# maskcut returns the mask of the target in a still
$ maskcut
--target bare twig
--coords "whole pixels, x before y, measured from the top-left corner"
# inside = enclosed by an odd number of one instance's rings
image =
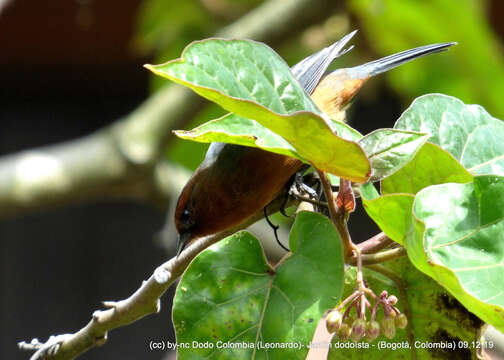
[[[49,360],[72,359],[94,347],[103,345],[107,339],[108,331],[130,324],[146,316],[160,311],[160,298],[187,267],[194,257],[206,248],[237,231],[245,228],[264,217],[262,210],[240,225],[217,234],[198,239],[190,245],[178,256],[157,267],[148,280],[143,282],[140,288],[128,298],[120,301],[106,301],[102,303],[109,309],[95,311],[89,323],[83,328],[75,333],[53,336],[44,344],[35,339],[31,343],[21,342],[17,345],[24,350],[37,350],[30,360],[44,359]],[[285,201],[281,195],[268,206],[268,215],[278,211]],[[287,206],[295,206],[298,201],[290,201]]]

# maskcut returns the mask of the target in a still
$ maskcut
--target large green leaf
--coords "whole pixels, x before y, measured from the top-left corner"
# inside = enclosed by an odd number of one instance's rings
[[[298,82],[294,78],[285,62],[268,46],[253,41],[237,40],[209,39],[190,44],[184,51],[181,58],[161,65],[146,65],[153,72],[190,88],[197,93],[239,116],[254,120],[287,140],[297,152],[298,157],[310,162],[316,167],[342,177],[358,182],[366,181],[370,173],[370,165],[363,151],[357,143],[340,138],[332,131],[330,121],[325,119]]]
[[[212,357],[227,359],[267,358],[272,359],[304,359],[316,325],[324,312],[338,301],[343,289],[343,259],[341,243],[337,232],[330,220],[320,214],[301,212],[296,219],[289,238],[293,254],[275,269],[269,266],[257,239],[246,232],[240,232],[225,239],[199,254],[187,269],[179,285],[174,299],[173,318],[178,344],[207,343],[211,347],[199,348],[192,346],[179,348],[178,359],[194,359]],[[222,348],[227,342],[253,344],[260,342],[264,344],[275,343],[281,345],[300,344],[301,348],[273,348],[267,349],[254,347],[236,349]]]
[[[246,146],[257,147],[269,151],[303,160],[286,140],[272,131],[259,124],[255,121],[238,116],[234,114],[228,114],[220,118],[205,123],[200,126],[189,131],[178,130],[174,133],[181,138],[205,143],[210,142],[223,142]],[[363,137],[358,131],[343,123],[331,120],[330,125],[333,131],[341,137],[348,140],[356,141]]]
[[[395,193],[408,193],[415,194],[422,189],[428,186],[451,182],[458,183],[464,183],[471,182],[473,177],[451,154],[445,151],[437,145],[430,143],[426,143],[418,152],[412,161],[407,164],[397,172],[381,182],[381,188],[382,194]]]
[[[371,163],[372,172],[371,181],[380,180],[392,174],[398,170],[414,157],[417,150],[428,140],[429,136],[425,134],[408,131],[403,131],[392,129],[380,129],[374,131],[360,139],[359,143],[363,148]]]
[[[430,94],[417,98],[401,116],[395,124],[395,128],[430,133],[431,137],[429,141],[439,145],[451,154],[468,170],[474,174],[483,175],[487,174],[504,175],[504,123],[498,119],[492,117],[480,105],[467,105],[454,97],[438,94]]]
[[[388,339],[381,334],[374,342],[368,343],[365,337],[357,344],[362,348],[345,348],[333,346],[330,352],[329,359],[420,359],[424,360],[445,359],[469,359],[474,358],[475,352],[473,342],[477,341],[477,330],[482,324],[481,320],[469,312],[432,279],[418,271],[407,258],[401,258],[383,264],[388,270],[393,272],[401,281],[405,289],[412,321],[411,323],[414,337],[417,347],[405,347],[408,340],[408,332],[404,329],[396,329],[396,336],[392,339]],[[392,280],[372,270],[364,269],[364,276],[368,285],[378,295],[384,290],[399,297],[397,307],[404,312],[404,302],[396,285]],[[343,299],[355,290],[355,268],[353,267],[345,272],[345,285]],[[453,348],[434,348],[432,344],[443,344],[458,345],[460,341],[468,343],[469,347],[457,346]],[[377,318],[383,318],[383,311],[379,310]],[[340,340],[335,336],[335,342]],[[414,358],[412,352],[417,352]],[[368,311],[368,320],[370,315]]]
[[[504,177],[492,176],[474,177],[474,183],[464,184],[446,184],[428,187],[418,193],[413,206],[414,222],[414,229],[405,240],[409,258],[416,267],[433,278],[448,290],[467,308],[486,322],[491,324],[500,330],[504,331],[504,284],[501,280],[504,275]]]

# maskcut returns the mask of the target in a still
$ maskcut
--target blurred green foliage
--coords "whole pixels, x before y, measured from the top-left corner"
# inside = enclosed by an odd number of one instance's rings
[[[500,118],[504,117],[504,105],[502,101],[504,90],[504,61],[501,46],[488,21],[487,10],[487,1],[475,0],[428,0],[424,1],[412,0],[348,0],[348,8],[360,21],[360,26],[366,37],[372,50],[381,55],[386,55],[409,48],[430,43],[456,41],[460,44],[442,56],[432,56],[399,68],[386,74],[390,85],[409,102],[414,97],[431,92],[439,92],[458,97],[467,103],[481,104],[491,113]]]

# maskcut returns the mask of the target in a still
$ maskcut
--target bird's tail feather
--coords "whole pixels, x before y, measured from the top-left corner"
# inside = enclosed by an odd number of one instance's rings
[[[441,43],[418,47],[391,55],[371,62],[348,69],[352,77],[361,78],[373,76],[387,71],[408,62],[420,57],[446,50],[448,47],[458,44],[455,42],[451,42],[447,43]]]

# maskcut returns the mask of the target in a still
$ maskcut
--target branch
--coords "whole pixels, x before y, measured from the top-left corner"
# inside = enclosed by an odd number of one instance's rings
[[[46,343],[42,343],[35,339],[29,343],[21,342],[17,346],[23,350],[36,350],[30,360],[51,360],[72,359],[94,347],[105,344],[109,331],[132,323],[146,316],[160,311],[160,298],[184,271],[195,256],[208,247],[222,239],[256,222],[265,216],[262,210],[240,225],[219,233],[198,239],[190,245],[178,256],[157,267],[148,280],[143,282],[140,288],[126,299],[119,301],[106,301],[102,303],[109,309],[95,311],[89,323],[76,333],[51,336]],[[268,206],[268,215],[279,211],[284,202],[284,198],[282,194]],[[285,206],[289,207],[298,204],[297,200],[292,200]]]
[[[383,262],[392,260],[407,255],[407,250],[403,247],[399,247],[394,249],[378,252],[374,254],[361,254],[361,260],[363,265],[367,266],[375,264],[383,263]],[[358,262],[358,257],[355,255],[348,259],[347,264],[351,265],[356,266]]]
[[[158,171],[160,167],[169,173],[176,170],[163,163],[162,152],[173,130],[181,127],[199,111],[204,103],[203,99],[183,87],[170,85],[155,93],[129,115],[114,124],[86,137],[74,141],[28,151],[0,158],[0,216],[24,213],[34,210],[111,198],[133,199],[166,206],[168,199],[179,192],[181,186],[168,182],[159,182]],[[252,38],[272,44],[285,40],[303,29],[305,25],[318,22],[335,11],[331,0],[320,0],[315,7],[311,0],[270,0],[250,12],[239,20],[218,32],[216,36],[243,38]]]
[[[369,239],[358,244],[357,243],[357,247],[361,250],[362,255],[363,254],[375,253],[382,249],[386,248],[395,243],[395,242],[382,232]]]

